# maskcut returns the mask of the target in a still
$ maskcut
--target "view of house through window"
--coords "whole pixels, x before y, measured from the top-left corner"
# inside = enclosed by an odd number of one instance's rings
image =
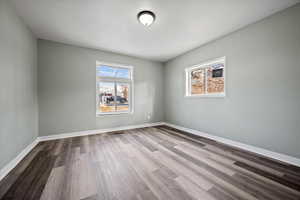
[[[132,67],[127,67],[119,66],[104,64],[97,64],[96,69],[96,93],[97,111],[96,109],[97,114],[104,114],[125,113],[131,111],[131,99],[132,77]]]
[[[225,94],[225,72],[224,74],[225,66],[225,58],[221,58],[213,61],[208,62],[186,69],[186,96],[203,96],[208,95],[224,96]]]

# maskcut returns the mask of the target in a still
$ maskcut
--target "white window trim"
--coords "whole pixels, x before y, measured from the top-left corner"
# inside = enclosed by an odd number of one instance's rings
[[[103,112],[99,113],[97,107],[97,90],[95,94],[96,106],[96,117],[111,116],[121,115],[128,114],[133,114],[134,112],[134,67],[130,65],[128,65],[117,63],[106,62],[100,61],[96,61],[96,66],[103,65],[112,66],[110,67],[125,68],[130,69],[130,74],[131,78],[130,80],[126,79],[119,78],[103,77],[102,78],[104,82],[108,82],[125,83],[130,83],[129,100],[129,109],[128,111],[116,112]],[[95,74],[96,84],[96,91],[97,89],[97,73]]]
[[[203,98],[201,97],[208,98],[206,97],[213,98],[222,98],[226,97],[226,56],[218,58],[209,60],[196,65],[194,65],[185,69],[185,78],[186,80],[185,93],[184,97],[189,98]],[[217,62],[223,62],[224,64],[223,74],[224,80],[224,92],[222,93],[218,93],[212,94],[214,93],[206,94],[191,94],[190,81],[191,79],[190,74],[191,76],[191,71],[195,69],[204,68],[211,64],[213,64]]]

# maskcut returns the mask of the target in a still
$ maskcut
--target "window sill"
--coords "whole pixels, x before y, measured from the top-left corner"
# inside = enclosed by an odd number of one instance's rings
[[[128,112],[118,112],[104,113],[96,113],[96,117],[111,116],[127,115],[133,114],[132,110],[130,113],[130,111]]]
[[[224,98],[226,97],[225,93],[220,93],[222,94],[208,94],[194,95],[185,95],[185,98]]]

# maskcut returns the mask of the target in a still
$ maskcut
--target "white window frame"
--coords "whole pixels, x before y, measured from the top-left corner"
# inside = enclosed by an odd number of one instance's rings
[[[130,79],[119,78],[109,77],[101,77],[101,82],[114,82],[115,84],[115,93],[116,91],[116,83],[127,83],[130,85],[129,92],[129,107],[128,111],[124,111],[106,112],[99,112],[97,102],[98,104],[97,81],[97,72],[96,75],[96,92],[95,90],[96,98],[96,117],[98,117],[110,115],[132,114],[133,114],[134,110],[134,78],[133,80],[134,74],[134,67],[130,65],[121,64],[117,63],[106,62],[100,61],[96,61],[96,65],[95,72],[97,67],[97,66],[102,65],[108,66],[116,68],[125,68],[130,70]]]
[[[226,96],[226,56],[218,58],[209,60],[196,65],[194,65],[185,69],[186,86],[185,89],[185,97],[209,97],[222,98]],[[217,63],[218,63],[220,62],[224,63],[223,73],[224,81],[224,92],[222,93],[218,93],[200,94],[191,94],[191,72],[197,69],[205,68],[212,64]],[[207,78],[205,81],[205,84],[207,84]],[[207,87],[206,88],[207,90]]]

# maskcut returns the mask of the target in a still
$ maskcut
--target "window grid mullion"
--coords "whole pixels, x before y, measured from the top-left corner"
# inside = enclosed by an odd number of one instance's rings
[[[208,69],[206,66],[204,75],[205,85],[205,94],[209,93],[207,91],[208,82],[207,84],[207,77]]]
[[[115,93],[114,97],[115,111],[116,113],[117,109],[117,84],[115,80],[114,85],[114,89]]]
[[[132,79],[126,79],[114,78],[110,78],[98,76],[99,78],[99,80],[109,82],[117,81],[118,82],[127,82],[128,83],[132,81]]]

